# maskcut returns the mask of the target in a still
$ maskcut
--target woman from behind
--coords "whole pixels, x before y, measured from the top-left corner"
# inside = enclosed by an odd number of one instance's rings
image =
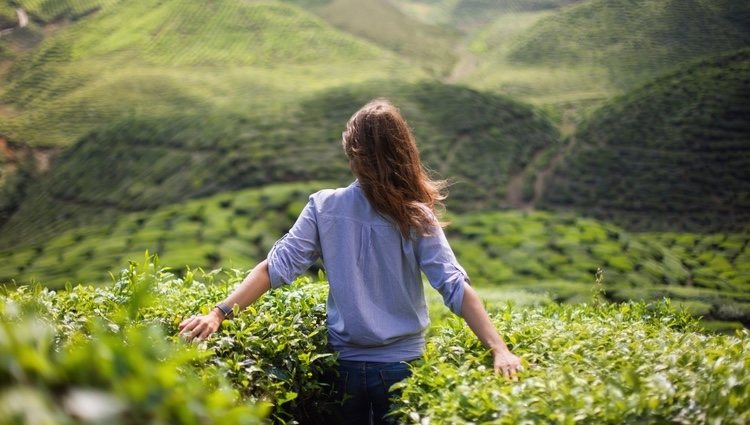
[[[395,383],[409,376],[409,363],[421,357],[425,342],[424,337],[429,321],[423,289],[422,273],[439,293],[450,310],[464,319],[483,344],[492,350],[495,371],[511,379],[521,367],[520,359],[511,353],[492,324],[466,273],[456,259],[445,237],[436,209],[443,199],[444,182],[431,180],[421,162],[414,136],[397,108],[386,100],[378,99],[365,105],[350,118],[343,133],[343,147],[356,180],[348,187],[314,193],[290,231],[275,243],[268,255],[228,297],[207,315],[186,319],[180,325],[181,333],[188,338],[204,339],[215,332],[234,306],[244,309],[269,289],[291,282],[321,258],[330,284],[327,306],[327,323],[330,348],[338,354],[339,366],[329,376],[342,405],[335,420],[347,424],[388,423],[386,415],[393,395],[389,389]]]

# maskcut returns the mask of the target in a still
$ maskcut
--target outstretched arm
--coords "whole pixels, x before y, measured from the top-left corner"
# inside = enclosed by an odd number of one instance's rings
[[[223,302],[232,309],[236,305],[242,310],[254,302],[263,294],[270,289],[270,281],[267,260],[264,260],[255,267],[242,282]],[[201,340],[205,339],[218,330],[221,323],[225,318],[223,312],[219,308],[215,308],[206,315],[190,317],[182,321],[179,325],[180,334],[189,340],[196,339]]]
[[[495,372],[502,372],[506,378],[514,378],[516,374],[521,368],[521,362],[518,357],[512,354],[492,323],[476,291],[467,283],[465,283],[461,314],[471,329],[485,346],[491,349],[493,356],[493,364]]]

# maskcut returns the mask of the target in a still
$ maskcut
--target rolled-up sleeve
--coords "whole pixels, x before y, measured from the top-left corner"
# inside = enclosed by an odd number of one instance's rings
[[[442,295],[445,305],[454,313],[461,316],[462,305],[464,293],[464,285],[469,282],[468,275],[458,262],[447,240],[443,231],[440,227],[436,227],[429,236],[418,236],[416,243],[418,260],[421,268],[431,285]]]
[[[288,233],[275,243],[267,256],[270,281],[272,288],[276,288],[286,283],[290,283],[309,268],[320,257],[320,246],[315,207],[312,196],[309,201]]]

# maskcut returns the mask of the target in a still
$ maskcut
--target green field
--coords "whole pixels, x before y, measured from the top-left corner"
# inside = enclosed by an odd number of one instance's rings
[[[472,48],[477,57],[476,69],[459,80],[480,89],[508,94],[557,111],[575,110],[577,116],[584,116],[613,96],[635,88],[663,73],[675,70],[697,59],[743,48],[750,42],[750,6],[745,2],[726,0],[655,1],[651,0],[625,1],[592,0],[574,3],[555,12],[542,9],[510,8],[512,15],[500,14],[496,21],[477,31]]]
[[[337,30],[313,14],[278,2],[251,2],[217,1],[200,3],[178,0],[165,1],[120,2],[63,28],[13,64],[6,75],[7,83],[0,94],[3,134],[32,146],[68,146],[94,129],[132,114],[159,114],[209,110],[219,107],[240,110],[275,109],[286,99],[323,88],[397,76],[406,80],[420,77],[420,68],[373,44]],[[268,98],[276,99],[273,105],[268,105]]]

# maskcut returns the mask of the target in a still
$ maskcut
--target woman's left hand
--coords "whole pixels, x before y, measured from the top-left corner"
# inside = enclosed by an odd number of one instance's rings
[[[179,325],[180,335],[188,341],[192,341],[194,339],[200,341],[204,340],[217,331],[223,319],[218,312],[214,309],[206,315],[198,316],[192,316],[182,321]]]

